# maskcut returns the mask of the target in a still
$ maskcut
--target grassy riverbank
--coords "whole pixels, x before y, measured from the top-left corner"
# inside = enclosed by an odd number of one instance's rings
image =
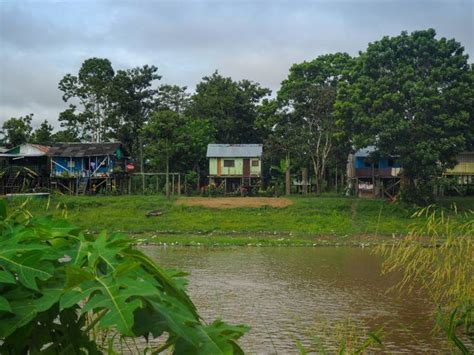
[[[367,200],[332,196],[314,197],[290,197],[291,204],[283,208],[276,208],[265,206],[254,208],[207,208],[199,206],[187,206],[182,204],[183,200],[194,198],[181,198],[179,203],[174,199],[168,200],[161,196],[56,196],[48,200],[29,201],[27,208],[35,215],[59,215],[67,213],[67,217],[77,226],[94,233],[104,230],[124,232],[136,236],[139,240],[159,243],[191,245],[300,245],[357,244],[375,242],[381,239],[388,239],[406,234],[412,225],[422,221],[411,219],[414,208],[379,200]],[[439,206],[446,209],[455,202],[460,212],[474,209],[474,197],[461,199],[447,199],[440,201]],[[162,212],[161,216],[149,217],[145,215],[152,210],[158,210]],[[460,213],[455,217],[460,223],[467,219]],[[21,201],[13,201],[10,205],[18,205]]]

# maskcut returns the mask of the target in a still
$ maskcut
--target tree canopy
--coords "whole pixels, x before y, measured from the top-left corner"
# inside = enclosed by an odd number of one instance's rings
[[[187,110],[186,114],[195,118],[208,119],[215,130],[215,143],[256,143],[261,142],[261,138],[255,124],[257,116],[257,106],[264,97],[268,96],[271,92],[268,88],[263,88],[257,83],[247,80],[243,80],[238,82],[234,81],[229,77],[224,77],[216,71],[210,76],[204,77],[202,81],[196,85],[196,93],[191,97],[191,101]]]
[[[433,29],[422,31],[416,31],[410,34],[403,32],[399,36],[385,37],[378,41],[369,44],[367,50],[358,57],[350,81],[341,85],[336,105],[338,118],[345,124],[346,131],[350,132],[351,140],[355,147],[375,145],[381,153],[399,156],[406,176],[412,184],[416,181],[420,188],[439,174],[444,169],[455,164],[456,154],[467,148],[469,138],[467,133],[472,127],[472,97],[473,93],[472,78],[464,49],[458,41],[442,38],[438,40]],[[429,187],[425,187],[422,195],[429,195]]]
[[[30,138],[32,130],[31,121],[32,121],[33,113],[25,116],[16,118],[17,117],[12,117],[3,123],[2,128],[0,132],[2,135],[1,143],[9,147],[14,147],[21,144],[28,142]]]
[[[34,131],[31,138],[31,142],[33,143],[45,145],[49,145],[54,142],[53,141],[53,126],[49,124],[48,120],[44,120],[39,127],[35,130]]]

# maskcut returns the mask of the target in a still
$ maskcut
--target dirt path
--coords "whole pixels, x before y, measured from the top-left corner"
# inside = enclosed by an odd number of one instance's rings
[[[220,209],[225,208],[258,208],[264,206],[268,206],[278,208],[283,208],[292,204],[293,202],[286,198],[257,197],[238,197],[216,198],[190,197],[192,198],[182,198],[176,201],[176,204],[190,206],[200,206],[208,208],[216,208]]]

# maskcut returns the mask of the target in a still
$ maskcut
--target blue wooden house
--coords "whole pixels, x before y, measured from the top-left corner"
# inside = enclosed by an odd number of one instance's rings
[[[59,143],[50,148],[49,155],[51,158],[51,176],[56,177],[106,177],[110,176],[115,172],[120,172],[125,170],[125,158],[122,143],[113,143]]]
[[[368,146],[368,147],[358,150],[350,154],[348,158],[347,174],[349,182],[349,187],[358,197],[386,197],[393,199],[398,191],[402,166],[397,156],[383,156],[377,153],[375,146]]]
[[[106,143],[59,143],[50,148],[49,154],[51,161],[51,167],[50,176],[55,179],[57,185],[77,194],[84,194],[87,192],[96,192],[100,188],[110,188],[118,176],[126,171],[126,160],[124,148],[120,142],[108,142]]]

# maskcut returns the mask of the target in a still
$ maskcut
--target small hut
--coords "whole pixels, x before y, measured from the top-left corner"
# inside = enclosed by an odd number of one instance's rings
[[[0,153],[0,193],[17,193],[23,191],[33,191],[45,186],[48,184],[48,179],[49,161],[47,155],[50,147],[42,145],[25,143],[10,149],[6,149],[4,152]]]
[[[225,193],[236,192],[244,188],[248,190],[260,184],[262,167],[262,154],[263,148],[261,144],[209,144],[207,150],[207,157],[209,160],[209,180],[212,185],[223,186]]]

